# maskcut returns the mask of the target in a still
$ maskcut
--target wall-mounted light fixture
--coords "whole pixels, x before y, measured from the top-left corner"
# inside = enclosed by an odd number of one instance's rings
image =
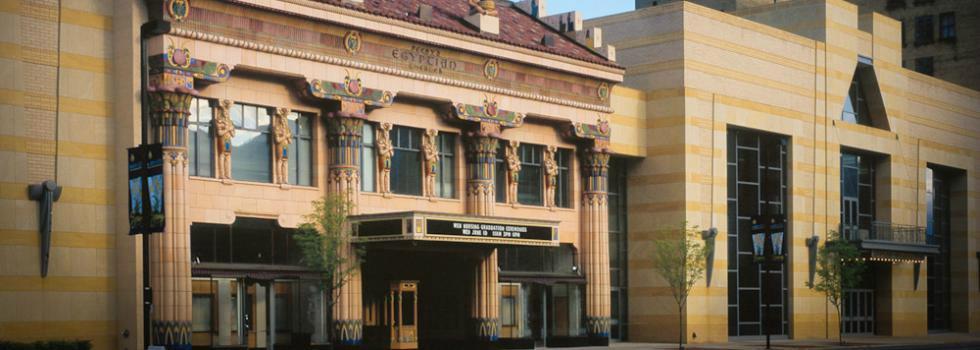
[[[820,238],[818,235],[815,234],[810,237],[805,239],[805,243],[808,248],[809,256],[808,262],[809,264],[809,285],[813,286],[816,269],[816,265],[817,251]]]
[[[47,276],[51,239],[53,203],[59,199],[62,189],[54,180],[47,180],[42,183],[28,186],[28,196],[30,200],[38,201],[39,209],[38,214],[40,241],[40,260],[41,274],[42,278]]]
[[[706,286],[710,287],[713,267],[715,248],[715,239],[718,233],[718,229],[713,227],[701,232],[702,238],[705,242],[705,247],[707,250],[705,272]]]

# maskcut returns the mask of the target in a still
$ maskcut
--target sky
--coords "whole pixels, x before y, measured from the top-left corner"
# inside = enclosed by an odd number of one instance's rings
[[[582,13],[583,18],[587,19],[625,12],[633,10],[635,5],[635,0],[546,0],[546,12],[548,15],[576,10]]]

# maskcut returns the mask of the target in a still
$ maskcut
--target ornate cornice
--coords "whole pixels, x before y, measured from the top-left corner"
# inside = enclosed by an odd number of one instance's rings
[[[570,138],[587,141],[592,141],[596,149],[607,149],[609,145],[611,136],[611,129],[607,120],[600,117],[596,124],[581,123],[579,122],[571,123],[566,134]]]
[[[503,88],[491,85],[464,81],[429,74],[414,72],[392,67],[356,61],[351,59],[286,48],[212,34],[179,28],[171,28],[170,34],[175,36],[268,53],[346,67],[441,84],[532,100],[606,113],[613,113],[613,108],[606,106],[579,102],[540,95],[535,93]]]

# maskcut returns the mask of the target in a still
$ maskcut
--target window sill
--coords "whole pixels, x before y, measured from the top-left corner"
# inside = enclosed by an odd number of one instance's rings
[[[510,204],[498,202],[494,202],[496,207],[508,207],[516,209],[531,209],[544,210],[552,212],[559,211],[563,211],[574,212],[577,208],[553,207],[547,207],[542,205],[538,205],[516,204]]]
[[[246,181],[230,179],[220,179],[209,177],[190,176],[189,178],[193,180],[198,180],[208,182],[214,182],[226,185],[252,185],[266,187],[272,187],[279,188],[283,190],[289,190],[293,189],[304,190],[318,190],[318,187],[312,186],[307,186],[284,184],[279,184],[259,182]]]
[[[417,200],[423,200],[433,202],[462,202],[461,198],[430,197],[426,197],[418,195],[413,195],[397,194],[393,193],[383,194],[376,192],[365,192],[363,191],[359,193],[362,195],[385,198],[397,198]]]

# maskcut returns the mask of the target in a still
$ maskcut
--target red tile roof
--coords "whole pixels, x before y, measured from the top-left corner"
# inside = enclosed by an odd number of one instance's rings
[[[363,5],[348,4],[340,0],[315,0],[321,2],[353,9],[372,14],[457,33],[474,36],[534,50],[550,53],[592,63],[618,68],[622,68],[614,62],[610,61],[583,45],[563,35],[543,22],[519,9],[510,1],[497,1],[498,16],[500,20],[500,35],[483,33],[466,22],[464,18],[469,15],[470,7],[467,0],[364,0]],[[427,4],[433,7],[431,20],[422,21],[417,15],[419,4]],[[553,46],[547,46],[541,43],[545,34],[550,34],[555,38]]]

